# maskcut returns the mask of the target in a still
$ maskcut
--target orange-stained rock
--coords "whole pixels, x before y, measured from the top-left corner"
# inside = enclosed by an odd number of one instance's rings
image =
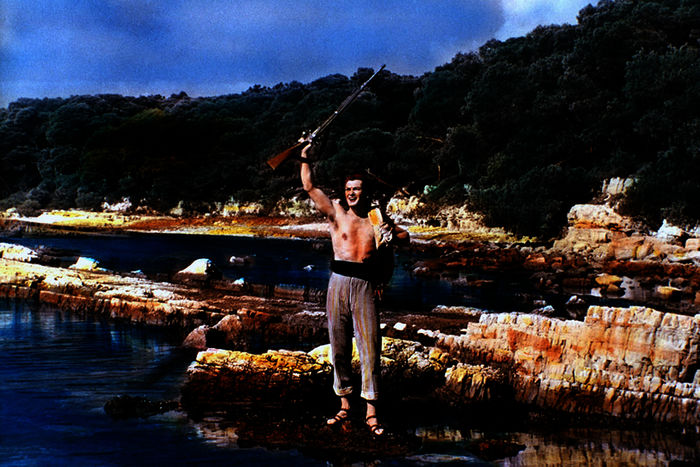
[[[648,247],[642,248],[645,242],[644,236],[631,236],[629,237],[621,237],[613,239],[608,248],[608,250],[611,256],[618,260],[628,260],[637,258],[641,256],[640,250],[648,253]]]
[[[182,390],[182,405],[188,412],[205,413],[233,408],[237,404],[245,402],[261,402],[280,401],[286,404],[333,398],[332,383],[332,368],[328,359],[328,344],[317,348],[308,353],[279,350],[259,354],[213,349],[200,352],[187,371],[187,378]],[[383,390],[392,397],[401,396],[414,396],[431,394],[444,383],[444,373],[450,362],[449,355],[438,349],[424,346],[417,342],[384,337],[382,341],[381,369]],[[359,376],[359,361],[356,348],[353,348],[353,369]]]
[[[318,360],[303,352],[283,351],[270,351],[259,355],[236,351],[210,349],[198,353],[196,360],[187,369],[187,380],[182,389],[181,405],[190,413],[199,413],[231,409],[243,403],[259,401],[278,401],[290,404],[304,401],[308,402],[327,394],[332,380],[331,366]]]
[[[469,323],[465,335],[440,335],[437,346],[465,363],[488,365],[501,370],[505,375],[517,401],[566,412],[608,415],[623,418],[689,425],[700,425],[700,378],[697,373],[700,356],[700,314],[693,317],[662,312],[642,307],[619,308],[591,306],[583,322],[517,314],[483,314],[478,323]]]

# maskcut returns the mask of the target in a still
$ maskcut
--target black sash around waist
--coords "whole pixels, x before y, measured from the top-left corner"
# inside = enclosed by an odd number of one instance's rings
[[[368,281],[372,281],[373,277],[373,271],[369,263],[364,263],[344,261],[332,259],[330,268],[332,272],[345,276],[359,278]]]

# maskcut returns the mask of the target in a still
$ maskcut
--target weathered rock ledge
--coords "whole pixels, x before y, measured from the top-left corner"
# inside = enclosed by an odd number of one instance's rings
[[[130,274],[117,274],[102,270],[83,270],[50,266],[26,262],[35,258],[21,248],[7,248],[0,251],[26,255],[12,259],[9,253],[0,258],[0,297],[20,299],[53,306],[72,312],[141,324],[166,327],[180,331],[185,334],[200,326],[212,327],[223,320],[239,331],[231,345],[241,348],[271,345],[299,345],[304,342],[319,343],[326,339],[327,331],[319,325],[323,317],[320,291],[256,285],[238,285],[229,281],[215,280],[199,277],[180,277],[178,282],[153,281],[142,276]]]
[[[493,285],[493,280],[472,279],[464,272],[502,273],[516,277],[519,282],[526,283],[546,295],[599,297],[610,300],[622,299],[692,316],[696,313],[700,304],[700,239],[695,231],[687,231],[665,224],[655,232],[649,232],[619,214],[608,205],[584,204],[573,206],[568,216],[569,224],[564,235],[549,245],[466,241],[438,246],[429,244],[423,248],[434,251],[430,259],[413,264],[413,273],[421,276],[440,277],[460,285],[472,286],[486,290]],[[558,310],[558,315],[581,318],[579,310]]]
[[[688,316],[641,307],[619,308],[591,306],[582,322],[518,313],[490,314],[468,309],[440,308],[428,314],[383,314],[384,335],[383,374],[386,390],[399,396],[432,398],[456,406],[485,401],[509,401],[573,414],[604,415],[621,419],[668,423],[684,426],[700,426],[700,315]],[[220,410],[233,393],[238,400],[262,394],[279,399],[282,393],[291,400],[313,399],[330,392],[330,369],[321,349],[311,352],[272,351],[261,355],[243,352],[284,347],[295,349],[308,348],[327,341],[320,291],[261,286],[237,286],[226,281],[192,278],[184,283],[152,281],[140,276],[115,274],[104,271],[51,267],[30,262],[38,257],[20,248],[6,247],[0,260],[0,296],[32,300],[73,311],[138,323],[179,328],[191,332],[185,343],[194,348],[218,347],[231,349],[202,351],[188,372],[188,381],[183,389],[183,403],[194,411]]]
[[[590,307],[584,322],[521,314],[482,315],[479,323],[470,323],[463,335],[440,335],[436,344],[438,348],[467,363],[484,363],[498,369],[507,376],[507,383],[516,401],[571,413],[612,416],[632,420],[664,422],[686,426],[700,426],[700,379],[699,366],[700,314],[692,317],[658,311],[641,307],[620,308],[604,307]],[[464,393],[460,380],[448,377],[446,383],[457,396]]]
[[[458,408],[482,402],[514,403],[566,413],[693,427],[700,425],[700,315],[691,317],[639,307],[619,308],[592,306],[583,322],[550,318],[528,314],[482,314],[478,322],[469,323],[460,335],[433,332],[434,346],[399,339],[383,338],[382,377],[386,393],[394,397],[427,397]],[[231,393],[239,403],[275,395],[283,400],[308,401],[330,396],[331,370],[326,357],[327,345],[308,353],[271,350],[261,355],[215,349],[201,351],[189,369],[183,391],[183,406],[196,413],[227,410],[231,405]]]

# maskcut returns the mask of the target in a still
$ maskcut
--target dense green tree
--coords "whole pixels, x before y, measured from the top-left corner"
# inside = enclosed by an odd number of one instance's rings
[[[451,61],[420,77],[402,76],[385,69],[319,140],[315,153],[318,182],[334,189],[348,171],[368,171],[397,187],[404,187],[434,203],[465,203],[484,214],[486,221],[524,234],[557,235],[572,203],[589,201],[606,177],[633,176],[637,181],[623,205],[626,212],[656,225],[664,219],[687,223],[699,222],[697,173],[700,138],[700,0],[604,0],[580,10],[577,25],[541,26],[522,37],[485,43],[477,52],[458,53]],[[300,195],[297,164],[287,163],[273,172],[264,161],[295,143],[303,131],[313,130],[375,70],[360,67],[350,78],[336,73],[308,83],[280,83],[272,87],[254,86],[242,93],[195,99],[185,93],[132,97],[111,94],[45,99],[19,99],[0,111],[0,207],[15,206],[28,213],[51,207],[99,208],[102,202],[129,197],[137,204],[167,211],[182,201],[191,210],[208,210],[213,203],[229,200],[260,201],[271,208],[282,197]]]

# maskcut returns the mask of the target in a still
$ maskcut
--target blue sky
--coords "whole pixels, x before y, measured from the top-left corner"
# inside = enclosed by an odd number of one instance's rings
[[[491,38],[504,39],[525,34],[540,24],[575,24],[578,11],[594,0],[186,0],[0,0],[0,107],[20,97],[66,97],[77,94],[115,93],[128,95],[169,94],[185,91],[192,96],[206,96],[240,92],[255,84],[268,85],[293,81],[307,82],[332,73],[351,75],[360,67],[378,68],[383,63],[394,73],[420,75],[450,61],[456,53],[474,50]]]

